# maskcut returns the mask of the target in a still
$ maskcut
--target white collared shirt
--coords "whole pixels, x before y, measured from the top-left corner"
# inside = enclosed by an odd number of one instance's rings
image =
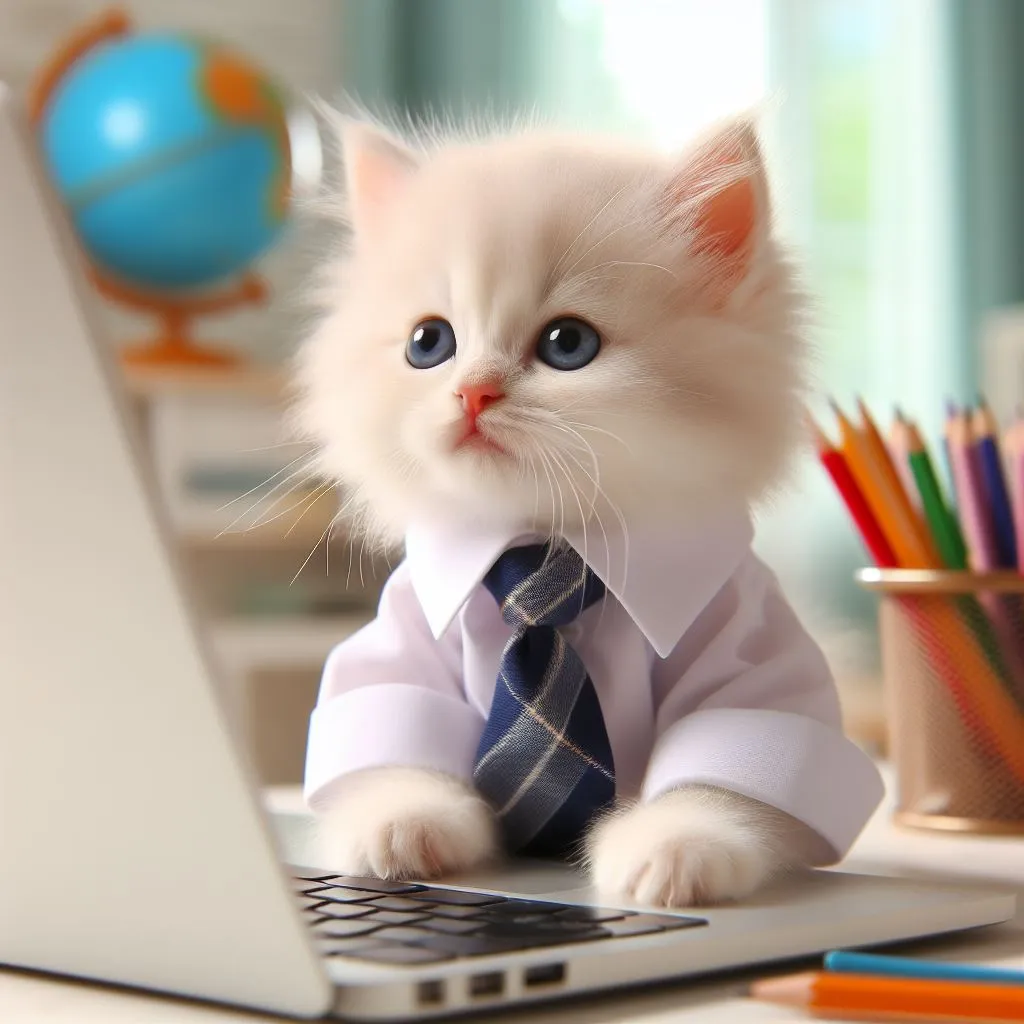
[[[826,864],[844,855],[882,797],[882,782],[871,760],[842,734],[837,694],[823,654],[798,621],[769,570],[753,555],[750,518],[740,514],[717,518],[713,526],[682,532],[678,526],[567,538],[605,583],[609,593],[563,632],[585,664],[600,700],[614,757],[618,797],[650,799],[684,784],[717,785],[779,808],[807,825],[820,839],[817,861]],[[499,555],[509,547],[532,539],[504,529],[463,524],[410,530],[404,559],[384,586],[377,617],[329,654],[309,734],[305,783],[306,800],[315,811],[330,803],[331,784],[348,772],[390,764],[431,768],[471,781],[475,755],[491,703],[502,651],[512,632],[480,581]]]

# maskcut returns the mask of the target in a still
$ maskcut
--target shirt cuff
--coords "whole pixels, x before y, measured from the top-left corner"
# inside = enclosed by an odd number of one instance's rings
[[[787,813],[813,830],[824,843],[816,864],[834,863],[845,855],[882,799],[885,787],[871,759],[838,730],[809,717],[782,711],[746,709],[709,709],[693,713],[673,724],[660,738],[651,757],[641,797],[647,801],[687,784],[716,786],[762,802]]]
[[[464,702],[442,693],[409,684],[381,684],[356,688],[317,706],[312,713],[307,748],[304,796],[308,807],[319,811],[329,800],[331,783],[345,774],[371,767],[401,766],[431,769],[470,781],[484,724],[482,717]]]

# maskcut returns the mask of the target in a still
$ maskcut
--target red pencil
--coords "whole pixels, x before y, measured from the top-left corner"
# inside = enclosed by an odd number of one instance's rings
[[[894,568],[898,566],[896,557],[863,494],[857,484],[841,452],[833,446],[813,421],[808,419],[820,460],[832,479],[859,531],[864,544],[880,568]]]

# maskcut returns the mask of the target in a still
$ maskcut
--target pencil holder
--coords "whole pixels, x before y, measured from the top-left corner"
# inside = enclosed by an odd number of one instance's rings
[[[880,595],[880,628],[884,686],[897,789],[895,821],[908,826],[959,832],[1024,834],[1024,576],[1016,574],[870,569],[858,573],[858,583]]]

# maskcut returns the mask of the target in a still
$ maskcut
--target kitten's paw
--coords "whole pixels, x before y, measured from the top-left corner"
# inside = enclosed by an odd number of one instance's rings
[[[598,821],[588,838],[587,854],[594,885],[607,896],[663,907],[681,907],[739,899],[752,893],[786,862],[774,832],[775,812],[765,806],[721,790],[694,788],[670,792],[649,804],[635,805]]]
[[[319,857],[325,865],[343,874],[370,875],[385,878],[430,878],[480,865],[495,857],[498,847],[496,824],[489,808],[479,795],[457,779],[427,770],[399,767],[364,770],[342,781],[330,809],[320,818],[318,830]]]

